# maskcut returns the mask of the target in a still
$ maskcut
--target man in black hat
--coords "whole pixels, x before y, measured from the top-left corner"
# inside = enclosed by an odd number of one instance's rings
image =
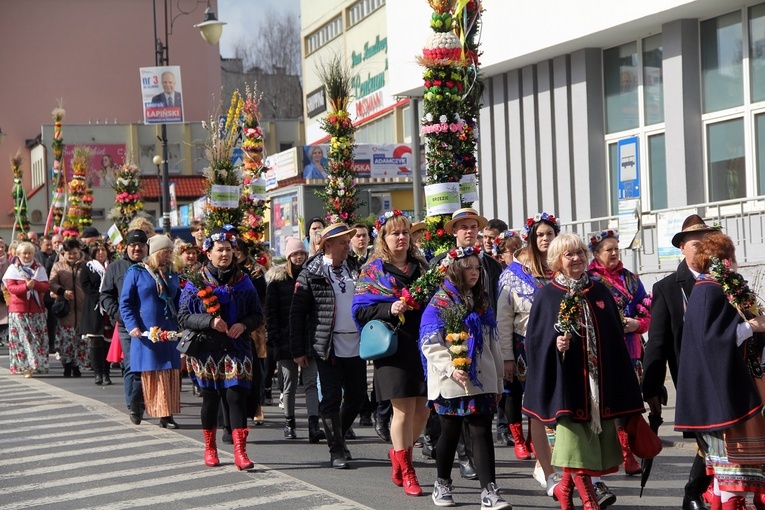
[[[127,248],[123,258],[112,263],[108,266],[103,279],[100,296],[100,302],[113,324],[118,324],[119,337],[123,352],[123,373],[126,404],[130,411],[130,421],[136,425],[140,424],[143,414],[142,407],[143,399],[140,373],[130,372],[130,337],[124,326],[119,310],[119,302],[125,274],[131,265],[142,262],[148,253],[148,238],[144,230],[136,229],[128,232],[125,240]]]
[[[651,321],[644,355],[643,398],[649,405],[651,414],[661,416],[662,402],[665,397],[664,384],[667,364],[674,384],[677,380],[678,365],[684,322],[685,308],[699,273],[693,261],[697,248],[706,234],[717,229],[706,225],[701,217],[695,214],[684,219],[682,230],[673,237],[672,244],[681,250],[684,258],[680,263],[675,273],[668,275],[653,286],[653,295],[651,307]],[[682,505],[683,510],[698,510],[707,509],[701,497],[713,477],[706,475],[704,458],[697,453],[691,470]]]

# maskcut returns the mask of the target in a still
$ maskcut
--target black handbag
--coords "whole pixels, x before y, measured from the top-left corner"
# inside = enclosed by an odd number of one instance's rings
[[[68,300],[64,299],[60,299],[55,301],[51,308],[51,312],[55,316],[59,318],[65,317],[69,314],[70,310],[70,304]]]
[[[389,323],[379,320],[371,320],[363,327],[360,337],[360,344],[359,353],[361,358],[365,360],[375,360],[391,356],[397,352],[398,346],[398,338],[397,333],[398,327],[394,327]]]
[[[179,341],[176,346],[176,349],[188,357],[197,357],[202,349],[200,333],[196,331],[188,330],[184,330]]]

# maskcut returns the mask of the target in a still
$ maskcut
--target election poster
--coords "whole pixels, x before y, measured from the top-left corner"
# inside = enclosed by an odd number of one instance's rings
[[[180,66],[160,66],[156,67],[144,67],[140,69],[142,104],[145,124],[157,124],[180,123],[184,122],[181,76]]]

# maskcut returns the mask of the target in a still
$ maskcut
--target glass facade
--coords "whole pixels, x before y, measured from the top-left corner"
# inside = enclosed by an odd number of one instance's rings
[[[644,39],[643,38],[642,51],[643,89],[644,113],[644,124],[649,125],[664,122],[663,72],[663,68],[662,64],[663,58],[662,35],[658,34]]]
[[[719,201],[746,197],[746,178],[744,140],[744,120],[740,118],[707,125],[707,162],[709,197],[709,201]]]
[[[651,209],[655,210],[660,209],[668,208],[667,192],[666,157],[665,135],[663,134],[648,136],[648,161],[650,172]]]
[[[619,201],[618,200],[618,192],[619,184],[618,180],[619,176],[618,147],[618,143],[610,143],[608,146],[608,161],[610,184],[611,182],[610,191],[611,214],[614,215],[618,214]]]
[[[757,192],[760,195],[765,195],[765,114],[760,114],[755,116],[755,132],[756,158]]]
[[[604,83],[606,118],[606,133],[612,133],[637,128],[639,124],[638,79],[638,63],[637,42],[632,42],[617,47],[608,49],[603,52]]]
[[[765,3],[749,8],[749,65],[751,80],[751,102],[757,102],[765,100]]]
[[[743,35],[742,14],[740,10],[719,17],[703,21],[700,25],[703,101],[703,113],[709,113],[743,105],[744,101],[743,70]]]

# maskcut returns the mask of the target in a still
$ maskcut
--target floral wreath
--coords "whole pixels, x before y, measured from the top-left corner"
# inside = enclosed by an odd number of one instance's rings
[[[445,257],[437,264],[431,266],[416,280],[410,286],[411,298],[422,306],[425,307],[435,291],[442,283],[446,272],[449,267],[455,260],[469,256],[481,254],[481,245],[476,245],[469,247],[462,247],[454,248],[447,252]]]
[[[523,230],[520,235],[523,241],[527,241],[531,230],[535,224],[543,221],[552,225],[556,235],[560,233],[561,227],[560,219],[555,217],[555,216],[546,212],[542,212],[535,215],[535,216],[527,218]]]
[[[211,234],[208,238],[207,237],[204,241],[202,249],[205,253],[209,252],[215,242],[223,242],[227,241],[230,242],[232,247],[237,247],[237,242],[236,237],[233,233],[229,232],[219,232]]]
[[[394,210],[392,211],[387,211],[376,220],[372,233],[372,238],[377,238],[382,228],[389,219],[398,216],[405,216],[401,210]]]
[[[708,271],[709,277],[706,279],[712,279],[720,284],[729,302],[740,311],[746,310],[751,312],[755,315],[760,315],[761,311],[758,303],[756,294],[751,290],[746,279],[740,274],[734,271],[730,260],[713,257],[711,261],[711,265]]]
[[[199,247],[195,244],[197,243],[185,243],[180,245],[178,249],[180,254],[182,254],[189,250],[199,250]]]
[[[451,250],[447,253],[446,257],[443,258],[440,263],[440,266],[447,268],[455,261],[462,258],[481,254],[481,245],[474,245],[476,246],[462,247],[458,247]]]
[[[495,257],[499,255],[499,245],[506,239],[515,237],[519,239],[520,235],[518,232],[512,230],[508,230],[499,234],[493,239],[492,244],[492,255]]]
[[[588,247],[591,252],[593,252],[599,243],[608,238],[613,238],[619,241],[619,233],[615,230],[610,229],[608,230],[604,230],[598,233],[590,233],[588,237]]]

